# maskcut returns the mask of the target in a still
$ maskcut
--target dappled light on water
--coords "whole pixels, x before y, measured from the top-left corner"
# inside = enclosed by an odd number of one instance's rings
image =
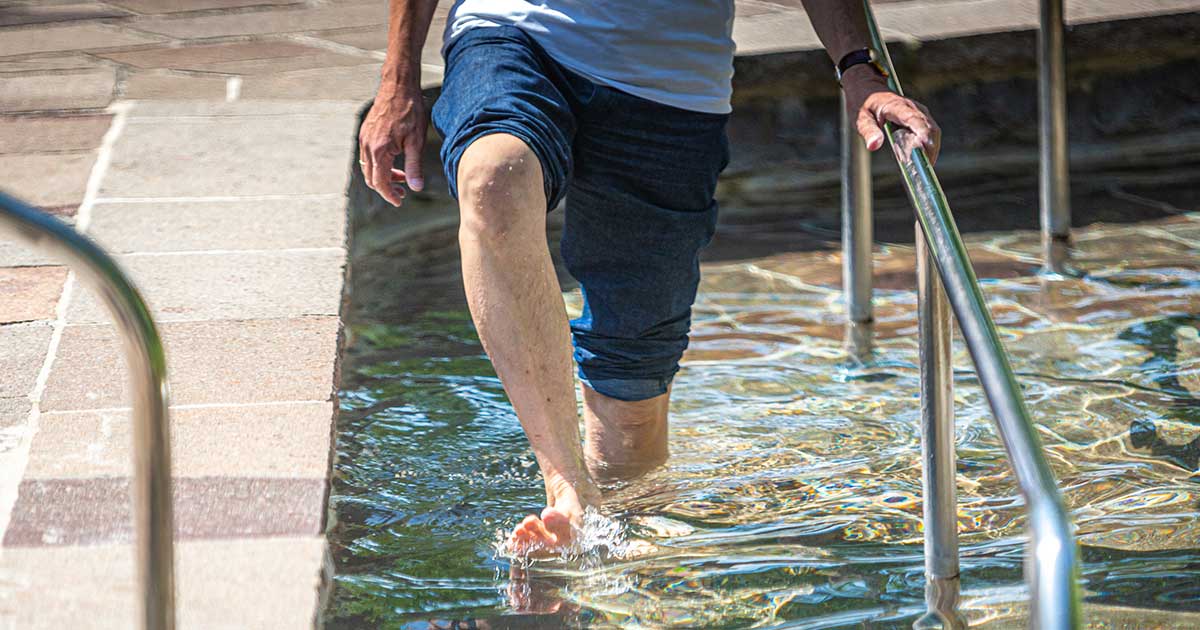
[[[867,363],[853,363],[843,348],[838,255],[825,251],[786,254],[707,267],[694,315],[692,344],[674,388],[670,463],[638,481],[609,489],[602,510],[585,523],[585,542],[566,557],[528,562],[508,558],[493,541],[543,501],[536,465],[464,311],[429,311],[398,324],[368,313],[354,324],[344,380],[335,499],[339,523],[333,537],[339,573],[328,623],[333,627],[449,627],[456,620],[485,627],[789,627],[906,627],[924,611],[914,281],[911,247],[888,246],[877,255],[876,352]],[[1184,628],[1200,626],[1200,486],[1194,478],[1200,455],[1200,215],[1133,227],[1099,226],[1077,234],[1073,277],[1039,277],[1037,233],[969,236],[980,278],[1083,543],[1086,614]],[[956,340],[954,351],[959,507],[964,615],[974,624],[1019,627],[1027,612],[1022,570],[1027,515],[964,347]]]

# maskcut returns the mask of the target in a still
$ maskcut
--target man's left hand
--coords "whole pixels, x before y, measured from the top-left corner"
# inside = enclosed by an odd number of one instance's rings
[[[913,132],[913,142],[924,149],[931,163],[936,162],[940,148],[941,130],[925,106],[913,100],[892,92],[888,87],[885,79],[867,64],[860,64],[847,70],[842,79],[848,110],[853,116],[856,111],[856,126],[868,149],[874,151],[883,146],[885,138],[883,124],[889,122],[902,126]]]

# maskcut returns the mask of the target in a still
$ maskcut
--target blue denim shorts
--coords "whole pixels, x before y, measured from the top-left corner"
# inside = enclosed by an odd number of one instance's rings
[[[568,270],[581,286],[585,304],[581,316],[570,323],[580,378],[598,393],[621,400],[641,400],[665,394],[687,344],[691,313],[699,280],[699,252],[712,239],[718,214],[714,194],[718,176],[728,163],[729,149],[725,131],[728,115],[689,111],[640,98],[596,83],[566,69],[547,55],[529,35],[515,26],[477,27],[461,35],[447,50],[443,91],[433,109],[433,123],[444,138],[441,155],[452,195],[457,198],[456,179],[460,157],[473,140],[492,133],[507,133],[522,139],[541,161],[548,212],[566,198],[561,254]]]

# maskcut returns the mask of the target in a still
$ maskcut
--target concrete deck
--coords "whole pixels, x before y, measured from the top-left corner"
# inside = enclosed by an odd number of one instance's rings
[[[72,222],[113,252],[143,290],[162,328],[171,371],[181,627],[210,628],[294,628],[314,625],[327,564],[324,536],[346,246],[346,189],[352,170],[356,113],[373,94],[385,40],[385,0],[291,2],[287,0],[73,0],[46,2],[0,2],[0,187]],[[65,268],[12,242],[0,243],[0,628],[135,627],[136,602],[128,493],[130,426],[122,365],[108,318]],[[1036,0],[881,1],[877,15],[889,37],[911,43],[978,33],[1031,29],[1036,23]],[[743,55],[817,47],[797,0],[739,0],[735,34]],[[1200,9],[1200,0],[1068,1],[1068,22],[1096,21]],[[436,34],[427,46],[424,83],[435,86],[442,74]],[[435,35],[450,3],[442,3]]]

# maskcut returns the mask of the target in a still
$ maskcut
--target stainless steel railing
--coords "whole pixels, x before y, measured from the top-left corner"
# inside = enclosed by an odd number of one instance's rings
[[[861,137],[854,130],[854,122],[847,112],[843,94],[841,105],[841,190],[842,222],[847,228],[842,231],[843,283],[847,316],[847,350],[852,357],[861,361],[871,353],[873,320],[872,292],[873,288],[872,263],[873,225],[871,167],[870,153]]]
[[[1072,524],[994,324],[944,194],[926,154],[908,130],[888,124],[884,126],[918,220],[917,257],[919,305],[924,509],[928,614],[914,623],[915,628],[962,627],[966,624],[955,611],[958,597],[958,560],[949,311],[953,309],[998,426],[1007,454],[1028,507],[1032,540],[1026,570],[1031,589],[1031,626],[1043,630],[1077,628],[1080,622],[1078,584],[1079,562]],[[862,286],[864,251],[861,234],[850,234],[843,242],[855,244],[855,251],[844,254],[847,281],[847,311],[853,315],[869,310],[870,295],[850,290]],[[844,194],[845,232],[859,230],[870,221],[861,219],[862,197],[870,193],[860,188]],[[863,1],[874,47],[881,53],[893,90],[903,92],[879,32],[868,0]],[[862,177],[844,177],[843,187],[861,186]],[[861,173],[859,165],[843,165],[844,173]],[[850,136],[855,131],[844,121],[843,133]]]
[[[1065,69],[1064,20],[1063,0],[1040,0],[1040,24],[1038,33],[1039,139],[1040,154],[1039,199],[1042,236],[1043,266],[1046,271],[1062,273],[1065,269],[1070,239],[1071,217],[1069,186]]]
[[[164,349],[150,313],[139,293],[111,257],[90,240],[66,224],[10,196],[0,193],[0,229],[67,262],[71,269],[99,295],[114,319],[123,340],[125,357],[133,385],[134,514],[137,539],[138,572],[142,595],[142,627],[148,630],[172,630],[174,626],[174,581],[173,528],[168,410],[168,394]]]

